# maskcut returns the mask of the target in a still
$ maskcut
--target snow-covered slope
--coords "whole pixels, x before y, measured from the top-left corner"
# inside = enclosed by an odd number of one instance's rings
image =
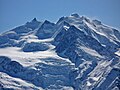
[[[119,90],[120,88],[120,34],[119,30],[113,28],[103,24],[97,20],[92,20],[89,18],[84,16],[80,16],[77,14],[72,14],[71,16],[65,17],[60,18],[57,23],[53,23],[46,20],[43,22],[37,21],[35,17],[32,21],[28,22],[24,25],[15,28],[0,35],[0,89],[3,90],[42,90]]]

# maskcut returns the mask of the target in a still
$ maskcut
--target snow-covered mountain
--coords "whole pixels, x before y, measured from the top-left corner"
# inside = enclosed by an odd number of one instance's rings
[[[120,88],[120,31],[109,26],[105,25],[101,22],[97,20],[93,20],[89,18],[84,16],[80,16],[77,14],[73,14],[67,17],[62,17],[55,23],[46,20],[43,22],[39,21],[35,18],[31,21],[23,25],[1,34],[0,35],[0,90],[119,90]]]

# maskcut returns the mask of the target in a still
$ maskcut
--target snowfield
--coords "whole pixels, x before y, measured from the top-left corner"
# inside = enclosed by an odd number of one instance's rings
[[[84,16],[80,16],[77,14],[73,14],[67,17],[62,17],[55,23],[46,20],[43,22],[37,21],[36,17],[31,21],[21,26],[15,28],[0,35],[0,90],[119,90],[120,88],[120,31],[109,26],[104,25],[103,23],[97,20],[92,20]]]
[[[30,83],[25,81],[18,78],[15,78],[10,76],[5,73],[0,72],[0,84],[3,85],[4,88],[5,86],[6,90],[10,88],[14,88],[16,90],[22,90],[20,89],[25,90],[27,89],[28,90],[44,90],[42,88],[38,87],[37,87],[34,85]]]
[[[70,60],[68,59],[63,58],[57,55],[57,54],[53,49],[56,47],[52,45],[48,45],[50,46],[50,49],[45,51],[30,52],[24,52],[20,49],[22,48],[14,47],[0,48],[0,56],[7,56],[11,58],[12,58],[12,60],[16,61],[23,65],[24,66],[30,66],[35,64],[36,63],[40,62],[44,62],[44,61],[40,59],[49,58],[55,58],[59,60],[59,59],[64,61],[67,61],[72,64]],[[47,40],[44,40],[45,43]],[[42,42],[44,41],[42,40],[41,40]],[[49,39],[48,40],[49,42]]]

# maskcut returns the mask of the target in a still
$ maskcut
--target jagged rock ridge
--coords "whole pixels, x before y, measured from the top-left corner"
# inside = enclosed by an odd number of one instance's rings
[[[0,89],[27,90],[43,90],[41,89],[50,90],[106,90],[119,90],[120,88],[120,35],[120,31],[116,29],[109,27],[105,25],[101,22],[97,20],[92,20],[89,18],[84,16],[80,16],[77,14],[73,14],[67,17],[62,17],[55,23],[45,20],[44,22],[40,22],[35,17],[32,21],[28,22],[24,25],[15,28],[0,35],[0,77],[1,75],[0,82]],[[25,83],[24,85],[21,83]]]

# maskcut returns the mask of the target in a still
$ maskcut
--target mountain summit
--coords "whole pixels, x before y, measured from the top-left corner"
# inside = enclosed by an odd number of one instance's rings
[[[120,31],[114,28],[104,25],[101,21],[97,20],[93,20],[89,18],[84,16],[80,16],[76,13],[66,17],[62,17],[55,23],[46,20],[43,22],[39,21],[35,18],[31,21],[21,26],[15,28],[4,33],[0,34],[0,90],[58,90],[120,90]]]

